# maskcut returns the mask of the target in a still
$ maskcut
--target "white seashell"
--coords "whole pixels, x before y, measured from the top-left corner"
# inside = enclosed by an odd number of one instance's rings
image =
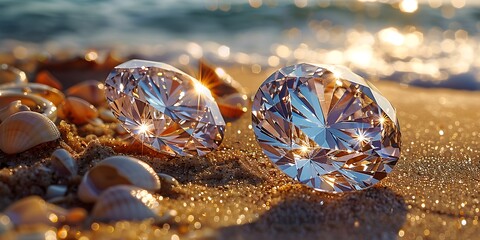
[[[54,151],[51,156],[51,162],[53,167],[59,175],[64,176],[73,176],[77,174],[78,167],[76,162],[69,152],[62,148]]]
[[[56,226],[60,224],[64,220],[68,213],[67,210],[55,205],[46,202],[41,198],[37,196],[30,196],[19,200],[10,205],[3,213],[8,216],[14,225],[26,225],[45,224],[51,226]]]
[[[14,101],[0,109],[0,122],[3,121],[11,115],[18,112],[25,111],[30,111],[30,109],[28,106],[21,104],[23,103],[19,100],[16,100]]]
[[[153,196],[147,190],[132,186],[124,185],[118,185],[108,189],[101,194],[91,213],[92,220],[100,222],[111,222],[125,220],[142,220],[150,218],[156,218],[157,216],[158,209],[160,205],[157,199]]]
[[[103,191],[111,186],[123,184],[128,185],[133,185],[151,191],[155,191],[160,189],[160,182],[159,178],[153,169],[146,163],[138,159],[126,156],[112,156],[101,161],[85,174],[79,187],[78,194],[81,201],[88,202],[94,202]]]
[[[59,131],[53,122],[45,116],[35,112],[27,111],[25,112],[19,112],[12,115],[0,124],[0,149],[7,154],[13,154],[22,152],[31,148],[39,144],[55,140],[61,137]]]
[[[68,188],[64,185],[50,185],[47,189],[45,197],[47,199],[52,199],[60,197],[65,196],[66,193]]]
[[[59,106],[58,113],[58,117],[62,119],[66,119],[75,124],[84,124],[88,123],[98,117],[98,112],[96,108],[88,102],[80,98],[76,97],[67,97],[63,103]]]
[[[74,96],[83,99],[92,104],[96,106],[104,105],[106,102],[106,98],[104,92],[105,87],[103,83],[95,80],[88,80],[75,85],[66,90],[66,94],[70,96]]]

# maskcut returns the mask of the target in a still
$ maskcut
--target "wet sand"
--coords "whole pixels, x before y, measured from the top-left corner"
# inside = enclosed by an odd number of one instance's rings
[[[389,82],[375,82],[375,84],[397,109],[402,133],[402,156],[393,172],[376,187],[353,193],[335,194],[317,192],[290,179],[274,166],[257,145],[253,134],[249,111],[240,119],[227,125],[224,142],[218,150],[204,157],[165,157],[124,136],[116,137],[114,123],[99,127],[91,125],[77,126],[62,121],[59,126],[62,136],[61,140],[44,144],[17,155],[0,154],[0,209],[4,209],[13,201],[32,194],[44,196],[46,188],[52,184],[65,184],[69,186],[67,199],[59,205],[69,208],[79,206],[90,210],[92,205],[82,203],[75,197],[80,177],[68,181],[49,171],[49,155],[60,146],[72,152],[80,165],[79,174],[83,174],[97,162],[111,155],[124,154],[138,158],[150,164],[156,171],[172,175],[181,183],[180,187],[161,190],[156,194],[161,204],[161,214],[168,212],[175,216],[166,222],[154,223],[149,220],[137,223],[123,222],[108,224],[89,223],[79,227],[56,229],[57,234],[61,231],[68,232],[67,238],[110,239],[114,237],[131,238],[141,237],[163,239],[393,239],[397,238],[414,239],[474,239],[479,237],[480,198],[478,192],[480,180],[480,114],[478,110],[480,93],[440,89],[423,89],[404,86]],[[226,70],[252,93],[271,71],[266,70],[257,75],[239,68]]]

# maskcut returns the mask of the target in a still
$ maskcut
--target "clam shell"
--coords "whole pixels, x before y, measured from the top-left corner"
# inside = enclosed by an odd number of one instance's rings
[[[132,186],[124,185],[118,185],[108,189],[101,194],[91,213],[92,220],[100,222],[111,222],[125,220],[141,220],[158,217],[157,216],[158,209],[160,205],[157,199],[153,196],[147,190]]]
[[[58,115],[61,119],[68,120],[73,123],[79,125],[88,123],[98,117],[98,112],[96,108],[88,102],[80,98],[74,97],[67,97],[63,103],[59,107],[58,111]]]
[[[70,96],[74,96],[83,99],[92,104],[96,106],[106,105],[106,98],[104,93],[105,87],[103,83],[95,80],[88,80],[75,85],[66,90],[66,94]]]
[[[30,196],[19,200],[15,202],[7,208],[3,213],[8,216],[14,225],[27,225],[44,224],[48,225],[53,226],[59,225],[64,220],[68,213],[67,210],[52,204],[47,203],[41,198],[37,196]]]
[[[110,187],[123,184],[126,185],[133,185],[151,191],[156,191],[160,189],[160,182],[159,178],[153,169],[146,163],[138,159],[126,156],[112,156],[101,161],[85,174],[79,187],[78,195],[81,200],[85,202],[94,202],[103,191]]]
[[[75,160],[71,155],[69,152],[64,149],[57,149],[52,153],[51,158],[51,162],[53,167],[60,176],[64,176],[68,177],[76,175],[78,170],[77,164]]]
[[[0,109],[0,122],[3,121],[11,115],[18,112],[25,111],[30,111],[30,109],[28,106],[21,104],[23,103],[19,100],[15,100],[17,101],[14,101]]]
[[[59,131],[53,122],[45,116],[35,112],[27,111],[25,112],[19,112],[12,115],[0,124],[0,149],[7,154],[13,154],[22,152],[31,148],[39,144],[55,140],[61,137]]]

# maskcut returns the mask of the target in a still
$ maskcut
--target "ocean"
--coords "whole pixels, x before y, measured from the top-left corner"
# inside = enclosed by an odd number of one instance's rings
[[[219,64],[237,64],[251,66],[254,72],[263,67],[279,67],[298,62],[308,62],[346,65],[356,72],[369,78],[385,79],[423,87],[440,87],[473,90],[480,90],[480,59],[477,53],[480,47],[480,5],[467,1],[424,1],[417,4],[415,0],[401,0],[412,5],[364,1],[305,1],[243,0],[223,1],[165,0],[161,1],[147,0],[128,1],[120,0],[74,0],[70,1],[52,0],[0,0],[0,51],[7,52],[21,49],[20,53],[52,52],[68,49],[83,55],[86,50],[114,50],[154,58],[162,57],[168,61],[187,64],[192,60],[203,57]]]

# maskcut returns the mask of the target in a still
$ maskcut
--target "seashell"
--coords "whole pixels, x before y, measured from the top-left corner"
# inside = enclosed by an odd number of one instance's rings
[[[95,80],[88,80],[83,82],[82,82],[73,86],[66,90],[66,95],[77,97],[85,100],[95,106],[100,106],[106,104],[106,98],[104,93],[105,87],[103,83]]]
[[[167,174],[161,173],[157,173],[161,183],[161,192],[168,192],[172,190],[173,188],[181,186],[177,179]]]
[[[51,87],[47,85],[36,83],[26,83],[24,84],[8,84],[0,85],[0,90],[5,90],[31,94],[36,95],[45,99],[51,102],[56,106],[57,106],[63,102],[65,98],[64,94],[59,90],[55,88]]]
[[[116,122],[118,121],[114,114],[113,113],[110,109],[101,108],[100,110],[99,108],[99,115],[100,119],[101,119],[106,122]]]
[[[39,144],[55,140],[61,137],[59,131],[55,125],[50,119],[43,115],[35,112],[27,111],[29,112],[19,112],[12,115],[0,124],[0,132],[2,133],[0,136],[0,149],[7,154],[13,154],[22,152],[31,148]]]
[[[205,86],[210,90],[218,105],[221,113],[225,120],[230,121],[236,120],[247,111],[248,102],[248,98],[246,94],[246,91],[241,84],[236,81],[221,68],[214,68],[203,60],[199,60],[200,69],[199,74],[199,79],[202,83]]]
[[[51,226],[56,226],[63,222],[68,213],[67,210],[55,205],[46,202],[41,198],[37,196],[30,196],[19,200],[10,205],[3,213],[8,216],[14,225],[26,225],[45,224]]]
[[[1,89],[2,84],[0,86],[0,106],[6,106],[12,102],[20,100],[22,104],[30,108],[30,110],[41,113],[46,116],[53,121],[55,121],[57,117],[57,107],[53,103],[46,99],[42,97],[36,95],[32,93],[28,93],[14,90],[5,90]]]
[[[73,176],[77,174],[78,169],[77,164],[75,160],[71,155],[69,152],[62,148],[54,151],[51,156],[51,162],[53,167],[60,176]]]
[[[85,174],[79,187],[78,194],[81,201],[88,202],[92,202],[96,201],[99,195],[106,189],[115,185],[133,185],[147,190],[154,191],[159,190],[161,185],[159,178],[153,169],[146,163],[135,158],[124,156],[112,156],[101,161]]]
[[[157,216],[158,209],[160,205],[157,199],[153,196],[147,190],[132,186],[124,185],[120,185],[109,188],[100,195],[98,200],[92,210],[91,215],[93,221],[104,222],[111,222],[125,220],[133,221],[136,220],[141,220],[158,217]]]
[[[6,118],[15,113],[23,111],[30,111],[30,109],[28,106],[21,104],[23,103],[19,100],[16,100],[14,101],[0,109],[0,122],[5,120]]]
[[[63,103],[59,106],[58,113],[58,117],[62,119],[67,119],[71,122],[79,125],[88,123],[94,119],[98,117],[98,112],[96,108],[92,105],[86,101],[80,98],[74,97],[67,97]]]
[[[62,89],[62,85],[49,71],[45,70],[41,71],[36,75],[36,77],[35,82],[37,83],[46,85],[60,90]]]
[[[65,196],[66,193],[68,188],[64,185],[49,185],[46,192],[45,198],[49,200],[52,199],[60,197]]]

